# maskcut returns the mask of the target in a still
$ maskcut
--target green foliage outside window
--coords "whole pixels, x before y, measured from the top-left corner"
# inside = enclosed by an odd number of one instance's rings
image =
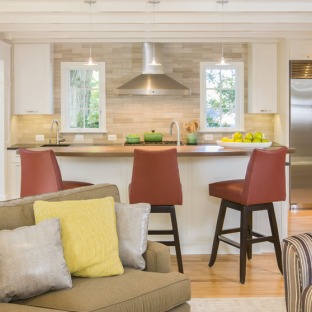
[[[99,70],[95,69],[79,69],[75,70],[70,70],[70,103],[69,108],[70,128],[99,128],[100,111],[99,98]]]
[[[236,111],[235,102],[235,86],[236,74],[235,69],[225,69],[222,68],[218,69],[206,69],[206,126],[214,128],[222,127],[229,128],[235,126],[235,117]]]

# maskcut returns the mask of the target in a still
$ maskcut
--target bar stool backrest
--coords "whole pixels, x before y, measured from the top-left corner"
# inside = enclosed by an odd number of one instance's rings
[[[255,149],[252,154],[249,161],[246,173],[243,193],[244,205],[250,205],[274,202],[277,201],[284,201],[286,198],[285,175],[285,160],[287,148],[278,148],[280,149],[269,150]]]
[[[129,186],[129,199],[130,203],[135,203],[144,202],[149,203],[152,205],[178,205],[182,204],[182,190],[179,173],[176,148],[170,148],[172,149],[158,150],[134,149],[134,160],[131,184]]]
[[[60,169],[55,155],[53,151],[54,150],[32,151],[22,148],[19,151],[21,159],[21,197],[28,196],[36,195],[58,191],[62,189],[62,179]]]

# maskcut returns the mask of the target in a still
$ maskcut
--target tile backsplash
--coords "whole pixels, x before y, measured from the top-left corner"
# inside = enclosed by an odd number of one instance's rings
[[[183,124],[195,119],[199,120],[200,99],[199,80],[200,62],[219,61],[221,50],[221,45],[212,43],[163,43],[164,65],[165,73],[191,89],[192,94],[188,96],[121,96],[115,94],[115,89],[141,73],[142,59],[142,43],[96,43],[91,46],[94,60],[98,62],[102,61],[106,62],[106,98],[107,134],[85,134],[83,143],[106,142],[108,134],[117,134],[117,142],[124,142],[127,133],[135,133],[142,134],[153,129],[164,134],[164,138],[169,138],[169,127],[172,120],[177,120],[180,126],[183,140],[187,137]],[[12,117],[12,143],[35,143],[35,134],[44,134],[46,143],[55,142],[55,133],[49,130],[53,119],[60,120],[60,74],[61,62],[76,61],[86,61],[89,54],[89,44],[59,43],[54,45],[54,115],[17,115]],[[274,115],[250,114],[245,113],[245,129],[252,132],[259,131],[264,132],[267,138],[272,140],[274,135],[273,120]],[[224,55],[228,61],[243,61],[245,65],[245,111],[247,111],[248,92],[247,73],[248,45],[231,43],[224,46]],[[73,134],[62,134],[67,142],[75,142]],[[222,133],[214,134],[214,141],[222,137]],[[204,142],[201,135],[198,142]]]

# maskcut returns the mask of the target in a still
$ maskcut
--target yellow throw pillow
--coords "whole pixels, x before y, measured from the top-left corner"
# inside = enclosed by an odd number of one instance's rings
[[[122,274],[124,270],[119,257],[118,248],[118,241],[116,225],[116,218],[114,206],[114,200],[111,196],[106,198],[85,200],[52,202],[38,201],[34,202],[34,211],[36,223],[46,219],[59,218],[61,223],[61,234],[65,260],[70,271],[74,276],[91,277],[95,277],[117,275]]]

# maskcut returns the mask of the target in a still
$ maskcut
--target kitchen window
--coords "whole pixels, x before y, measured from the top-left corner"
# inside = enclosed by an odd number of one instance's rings
[[[244,66],[243,62],[233,62],[229,65],[225,66],[217,65],[215,63],[207,62],[202,62],[200,65],[200,94],[201,98],[200,103],[200,115],[201,131],[205,132],[214,132],[239,131],[244,129]]]
[[[88,66],[81,62],[61,62],[61,108],[62,132],[85,133],[97,133],[106,131],[106,111],[105,88],[105,63],[101,61],[98,65]]]

